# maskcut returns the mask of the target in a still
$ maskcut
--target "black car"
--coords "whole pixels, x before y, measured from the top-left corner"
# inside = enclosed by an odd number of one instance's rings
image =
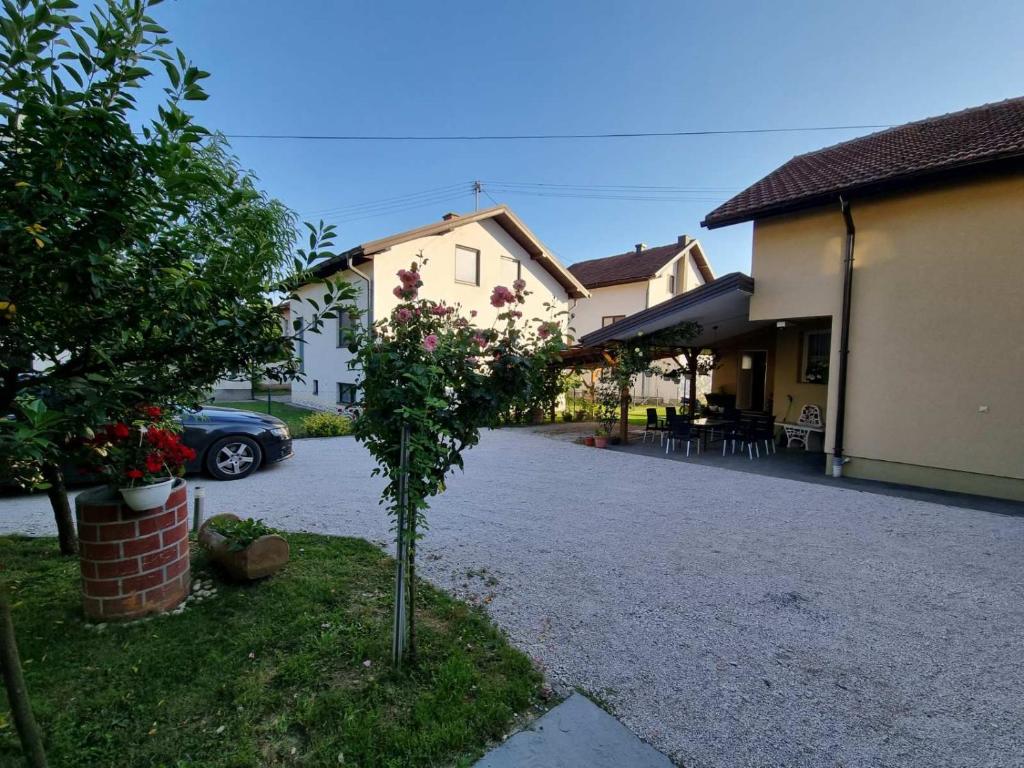
[[[276,417],[249,411],[207,406],[195,411],[185,412],[179,417],[183,427],[182,442],[196,451],[196,458],[185,467],[188,473],[205,471],[220,480],[234,480],[246,477],[262,466],[289,458],[293,455],[292,441],[288,426]]]

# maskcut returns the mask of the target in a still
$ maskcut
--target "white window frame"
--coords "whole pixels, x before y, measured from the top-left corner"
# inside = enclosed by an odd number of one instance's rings
[[[607,327],[621,320],[625,319],[626,315],[622,314],[623,315],[610,315],[602,317],[602,328]]]
[[[460,245],[455,245],[455,259],[454,270],[455,282],[461,284],[479,286],[481,277],[480,272],[481,268],[480,259],[480,250]],[[472,253],[475,258],[475,279],[471,281],[460,279],[459,274],[459,260],[460,252]]]
[[[800,383],[828,385],[828,378],[827,373],[824,381],[813,381],[807,379],[810,347],[810,340],[812,336],[827,336],[829,340],[829,356],[828,361],[830,364],[831,354],[831,329],[816,329],[804,331],[802,338],[801,362],[800,375]]]

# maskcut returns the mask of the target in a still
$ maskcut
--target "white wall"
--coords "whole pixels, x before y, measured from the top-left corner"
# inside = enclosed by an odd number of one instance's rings
[[[602,327],[602,316],[630,315],[647,308],[647,281],[591,289],[591,298],[577,300],[572,323],[577,338]]]
[[[305,332],[303,345],[304,377],[292,382],[292,399],[295,403],[325,410],[335,410],[337,406],[337,383],[357,383],[358,371],[349,370],[348,363],[352,357],[346,348],[337,346],[338,328],[338,319],[326,320],[319,334]],[[358,290],[357,305],[363,312],[363,322],[366,323],[367,293],[366,282],[350,270],[334,276],[354,284]],[[321,303],[323,292],[322,283],[303,286],[298,292],[302,298],[313,298]],[[293,319],[309,319],[313,312],[309,305],[301,302],[292,302],[291,314]],[[374,265],[367,263],[357,268],[372,279]]]

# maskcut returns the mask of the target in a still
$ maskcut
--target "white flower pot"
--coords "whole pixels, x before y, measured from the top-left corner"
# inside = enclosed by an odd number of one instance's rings
[[[119,490],[126,504],[134,511],[142,511],[164,506],[171,492],[174,482],[174,477],[162,482],[149,485],[121,488]]]

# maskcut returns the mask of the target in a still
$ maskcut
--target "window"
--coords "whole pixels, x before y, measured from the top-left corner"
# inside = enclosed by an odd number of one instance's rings
[[[455,253],[455,278],[456,282],[474,285],[480,285],[479,263],[480,259],[480,254],[478,250],[473,249],[457,245]]]
[[[625,315],[614,315],[610,316],[602,316],[602,327],[606,327],[616,322],[625,318]]]
[[[296,340],[295,344],[297,357],[299,358],[299,373],[305,373],[305,356],[304,321],[301,317],[297,317],[295,322],[297,323],[298,329],[296,336]]]
[[[349,383],[337,382],[337,402],[340,404],[352,404],[356,402],[357,388],[355,384]]]
[[[347,347],[352,338],[351,332],[355,325],[355,322],[350,314],[346,312],[342,312],[337,319],[337,348]]]
[[[521,278],[522,268],[520,260],[507,256],[501,256],[501,277],[500,284],[510,288],[515,281]]]
[[[673,296],[675,295],[675,290],[676,278],[675,274],[668,274],[667,277],[667,281],[668,293]]]
[[[315,396],[319,396],[319,381],[316,379],[314,379],[312,388],[313,390],[312,394]]]
[[[807,383],[827,384],[829,373],[831,330],[816,330],[804,332],[802,358],[801,381]]]

